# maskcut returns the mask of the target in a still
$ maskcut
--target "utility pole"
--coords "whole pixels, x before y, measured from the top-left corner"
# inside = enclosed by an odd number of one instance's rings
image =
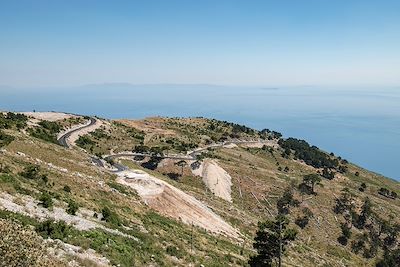
[[[191,253],[193,249],[193,221],[192,223],[191,227],[192,225],[191,230]]]

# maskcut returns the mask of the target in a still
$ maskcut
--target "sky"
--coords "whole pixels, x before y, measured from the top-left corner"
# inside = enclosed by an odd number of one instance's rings
[[[68,86],[114,82],[139,84],[160,83],[243,85],[366,85],[400,85],[400,0],[279,0],[274,1],[266,0],[160,0],[132,1],[70,0],[0,0],[0,85],[27,87],[32,86]]]

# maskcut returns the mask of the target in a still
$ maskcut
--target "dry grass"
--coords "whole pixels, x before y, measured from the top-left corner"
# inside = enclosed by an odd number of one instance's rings
[[[201,263],[211,263],[216,260],[212,257],[224,257],[221,264],[229,262],[227,254],[235,256],[232,265],[243,265],[249,252],[258,221],[272,217],[276,212],[276,200],[289,184],[298,185],[305,174],[313,173],[317,170],[296,160],[283,158],[279,149],[274,149],[272,153],[256,148],[246,148],[216,149],[213,154],[218,157],[218,164],[232,176],[232,203],[220,199],[207,190],[200,178],[193,175],[188,166],[184,170],[183,176],[176,181],[169,178],[164,174],[176,172],[180,174],[180,169],[171,159],[154,171],[146,170],[150,174],[167,182],[202,201],[225,220],[241,231],[245,238],[243,256],[239,253],[242,246],[222,237],[215,237],[195,227],[193,231],[195,243],[192,253],[190,250],[191,228],[179,222],[155,214],[134,194],[126,194],[111,186],[115,181],[115,176],[92,165],[87,154],[79,149],[67,149],[29,137],[22,133],[10,131],[16,138],[0,156],[0,162],[10,167],[11,174],[15,175],[29,163],[38,163],[49,178],[48,186],[17,177],[22,186],[38,192],[45,189],[51,191],[63,200],[71,198],[83,207],[99,211],[105,206],[109,206],[134,229],[139,229],[144,238],[154,240],[154,250],[159,252],[168,265],[186,265],[190,262]],[[340,233],[339,223],[342,218],[332,211],[336,198],[344,187],[348,187],[357,197],[357,203],[361,203],[364,198],[368,196],[374,204],[373,210],[385,217],[394,216],[399,223],[400,201],[386,198],[376,193],[380,187],[385,187],[400,194],[400,187],[399,183],[368,171],[349,163],[349,169],[347,173],[332,180],[322,179],[322,186],[316,186],[317,195],[307,196],[298,208],[292,208],[290,216],[292,220],[299,214],[302,207],[308,207],[314,214],[308,226],[301,230],[297,240],[289,250],[284,263],[289,266],[373,266],[374,260],[366,260],[352,253],[349,248],[341,246],[336,240]],[[143,131],[145,135],[144,143],[150,146],[162,145],[171,137],[184,142],[193,142],[202,145],[213,137],[217,137],[230,130],[219,125],[216,131],[207,130],[211,122],[205,119],[191,118],[187,119],[157,118],[151,118],[141,121],[121,121],[123,125],[113,123],[105,131],[110,138],[99,138],[93,151],[105,154],[131,149],[141,141],[135,136]],[[169,257],[165,251],[171,244],[179,248],[180,258]],[[0,190],[12,193],[16,192],[15,186],[9,182],[0,182]],[[124,163],[139,169],[143,169],[139,164],[124,160]],[[362,181],[368,185],[365,192],[357,191]],[[289,167],[289,172],[279,171],[277,167]],[[71,187],[71,194],[62,189],[66,186]],[[295,189],[295,197],[301,200],[301,196]]]

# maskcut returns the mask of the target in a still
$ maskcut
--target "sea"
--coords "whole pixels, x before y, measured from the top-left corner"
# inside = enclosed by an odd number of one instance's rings
[[[0,110],[23,111],[64,111],[78,114],[93,115],[110,119],[125,118],[137,119],[154,116],[185,117],[205,117],[234,122],[258,129],[266,128],[281,132],[284,137],[293,137],[302,139],[328,152],[332,152],[362,167],[396,180],[400,180],[400,87],[390,86],[354,86],[350,87],[306,86],[277,87],[259,86],[222,86],[202,84],[192,85],[159,84],[152,85],[110,84],[98,84],[72,87],[42,87],[20,88],[0,86]]]

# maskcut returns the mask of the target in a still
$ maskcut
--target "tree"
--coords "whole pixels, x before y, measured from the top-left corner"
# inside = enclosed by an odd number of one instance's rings
[[[187,164],[185,160],[181,160],[177,162],[174,164],[180,167],[181,167],[181,172],[180,176],[184,176],[183,175],[184,168]]]
[[[400,261],[400,248],[399,248],[395,250],[390,252],[390,251],[385,250],[384,254],[382,259],[377,262],[376,267],[387,267],[398,266],[398,265]]]
[[[304,195],[308,195],[312,194],[310,186],[309,186],[303,182],[299,184],[298,189],[300,193],[301,197],[301,201],[302,203],[304,199]]]
[[[257,251],[257,255],[251,256],[249,262],[250,266],[255,266],[259,267],[264,266],[270,266],[274,263],[281,267],[282,258],[284,251],[285,253],[286,246],[296,238],[297,233],[296,229],[288,228],[289,220],[285,216],[279,215],[273,220],[268,220],[264,222],[260,222],[258,226],[258,230],[255,237],[253,246]]]
[[[343,245],[346,246],[350,237],[351,237],[351,225],[347,222],[341,223],[341,227],[340,225],[342,231],[342,235],[338,237],[338,242]]]
[[[311,193],[314,194],[316,194],[315,193],[314,189],[315,185],[320,185],[321,179],[321,177],[317,174],[308,174],[303,177],[303,183],[311,187]]]
[[[354,205],[353,200],[354,202],[353,196],[350,192],[348,188],[343,188],[342,191],[340,198],[336,199],[336,204],[334,208],[334,212],[338,214],[350,214],[354,209]]]
[[[359,190],[360,192],[364,192],[366,188],[367,187],[365,183],[364,182],[360,185]]]
[[[299,226],[299,227],[303,229],[307,226],[309,222],[309,218],[313,216],[313,214],[311,210],[309,208],[305,207],[302,210],[302,215],[297,217],[295,221],[295,224]]]
[[[364,228],[368,218],[371,216],[372,212],[372,204],[368,197],[366,198],[361,209],[361,212],[359,216],[356,216],[357,218],[355,225],[358,229],[362,229]]]
[[[299,205],[299,201],[293,197],[293,192],[291,188],[289,187],[287,188],[286,188],[282,195],[278,200],[277,202],[277,206],[278,214],[285,215],[289,213],[290,211],[290,207],[293,206],[297,206]]]
[[[284,169],[284,172],[289,172],[290,168],[289,170],[289,167],[286,166]]]
[[[381,187],[378,191],[378,193],[386,197],[390,194],[390,191],[386,188]]]
[[[322,176],[325,178],[326,178],[330,180],[334,179],[335,175],[334,171],[332,171],[329,169],[325,167],[322,172]]]

